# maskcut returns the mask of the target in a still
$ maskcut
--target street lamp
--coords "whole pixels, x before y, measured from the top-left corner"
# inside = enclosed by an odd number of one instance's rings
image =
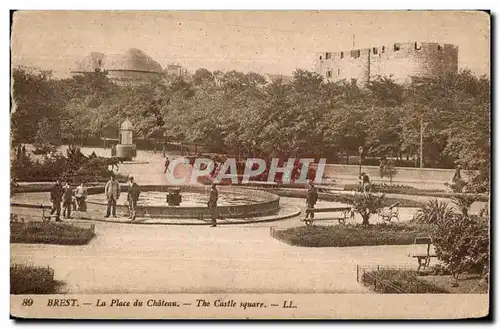
[[[362,157],[363,151],[364,151],[362,146],[360,146],[358,150],[359,150],[359,176],[361,176],[362,169],[361,165],[362,167]]]
[[[423,123],[423,118],[421,118],[420,121],[420,168],[423,168],[423,135],[425,130],[429,123],[427,122]]]

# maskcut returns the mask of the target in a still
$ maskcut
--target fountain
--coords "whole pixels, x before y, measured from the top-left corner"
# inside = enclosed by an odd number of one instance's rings
[[[170,206],[179,206],[182,201],[182,197],[180,194],[180,188],[174,188],[170,190],[169,191],[167,195],[167,204]]]
[[[137,206],[137,216],[141,217],[197,219],[210,218],[210,213],[207,205],[210,186],[196,185],[162,186],[158,185],[149,185],[145,186],[141,186],[141,194]],[[218,186],[219,194],[218,209],[219,213],[222,218],[248,218],[268,216],[277,214],[280,210],[279,199],[281,198],[275,194],[263,191],[231,186]],[[100,191],[96,191],[95,195],[89,191],[89,196],[86,203],[107,206],[106,196]],[[124,201],[119,198],[117,208],[118,212],[127,213],[128,209]],[[165,193],[167,193],[167,200],[165,200]]]

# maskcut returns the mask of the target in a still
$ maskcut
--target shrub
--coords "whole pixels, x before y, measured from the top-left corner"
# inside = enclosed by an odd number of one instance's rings
[[[413,219],[416,223],[425,224],[435,224],[441,219],[453,216],[453,210],[449,207],[447,202],[440,201],[436,199],[430,201],[418,210]]]
[[[456,205],[461,212],[463,216],[467,217],[471,206],[474,202],[478,200],[479,196],[478,194],[455,194],[452,198],[452,202]]]
[[[382,270],[377,270],[366,272],[360,277],[365,286],[372,288],[375,292],[382,293],[446,293],[446,291],[428,282],[418,279],[416,271],[411,270],[381,269]]]
[[[489,233],[488,220],[484,218],[473,216],[465,216],[458,214],[441,218],[432,227],[431,234],[438,258],[444,262],[453,275],[457,278],[459,274],[464,272],[485,274],[489,269]]]
[[[307,247],[337,247],[360,246],[387,245],[404,245],[413,244],[415,236],[429,234],[429,229],[425,226],[401,224],[402,225],[390,224],[364,225],[357,224],[355,225],[317,226],[304,226],[291,228],[280,231],[276,231],[275,236],[279,239],[291,245]]]
[[[86,244],[94,237],[94,230],[65,224],[59,224],[40,222],[11,222],[10,229],[10,237],[11,243],[40,243],[49,244],[72,245],[81,245]]]
[[[390,181],[390,184],[392,184],[392,180],[393,178],[397,173],[398,172],[395,166],[394,161],[390,160],[388,161],[383,163],[380,167],[380,176],[381,178],[385,177],[389,177]]]
[[[113,173],[108,170],[108,158],[88,158],[83,155],[78,147],[71,147],[66,151],[66,158],[60,154],[45,155],[41,161],[36,160],[30,157],[29,154],[17,155],[11,162],[11,175],[20,181],[41,181],[54,180],[58,178],[64,177],[70,180],[87,181],[96,181],[103,177],[108,177]]]
[[[48,267],[43,267],[23,265],[11,265],[10,270],[10,294],[52,294],[56,293],[56,283],[54,280],[54,273],[52,269]]]
[[[370,216],[379,212],[384,206],[385,195],[378,196],[370,193],[356,193],[348,199],[348,203],[352,205],[354,210],[359,213],[362,217],[363,221],[363,225],[368,225]]]

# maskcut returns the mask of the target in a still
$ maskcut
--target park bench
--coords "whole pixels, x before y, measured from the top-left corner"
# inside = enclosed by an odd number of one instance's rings
[[[39,205],[22,204],[18,203],[12,203],[11,201],[11,207],[31,208],[32,209],[41,209],[42,213],[41,212],[42,221],[44,222],[48,222],[53,217],[55,217],[55,215],[50,215],[51,206],[41,204]]]
[[[399,222],[399,202],[397,202],[388,207],[384,207],[384,208],[380,210],[379,215],[385,222],[391,222],[392,218],[396,218]]]
[[[434,254],[430,254],[430,247],[432,243],[432,241],[431,237],[416,237],[414,241],[414,244],[420,244],[418,245],[427,244],[427,246],[426,253],[412,254],[408,255],[410,256],[417,259],[418,263],[418,267],[417,272],[419,272],[421,268],[427,268],[429,267],[431,258],[436,257],[438,256]]]
[[[327,213],[341,213],[341,217],[316,218],[312,219],[313,218],[304,218],[300,220],[305,222],[306,226],[312,226],[314,221],[323,220],[337,220],[339,224],[345,224],[345,220],[350,217],[351,219],[354,214],[351,207],[332,207],[328,208],[306,208],[306,214]]]

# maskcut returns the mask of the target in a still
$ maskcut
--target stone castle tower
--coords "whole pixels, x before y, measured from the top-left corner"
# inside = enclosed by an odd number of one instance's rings
[[[450,44],[428,43],[413,42],[409,43],[395,43],[389,46],[384,46],[336,52],[328,52],[316,53],[316,72],[322,75],[325,79],[333,82],[344,80],[350,82],[353,78],[361,87],[377,76],[391,76],[397,83],[406,84],[411,82],[412,77],[433,77],[458,70],[458,47]]]

